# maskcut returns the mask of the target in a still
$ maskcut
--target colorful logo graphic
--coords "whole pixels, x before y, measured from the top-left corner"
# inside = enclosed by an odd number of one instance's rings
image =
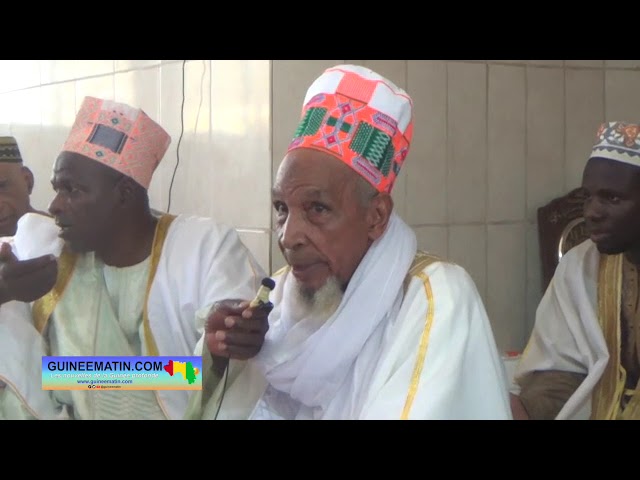
[[[102,390],[109,389],[132,390],[202,390],[202,356],[196,356],[127,356],[109,357],[67,356],[63,357],[45,356],[42,360],[42,390]]]
[[[185,380],[190,384],[192,384],[196,381],[196,377],[200,371],[198,368],[193,366],[192,362],[188,361],[184,362],[169,360],[167,364],[163,367],[166,372],[171,376],[180,373]]]

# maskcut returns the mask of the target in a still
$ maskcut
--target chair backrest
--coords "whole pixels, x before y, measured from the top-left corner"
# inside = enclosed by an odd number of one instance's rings
[[[585,194],[582,188],[576,188],[565,195],[554,199],[538,209],[537,213],[540,256],[542,267],[542,286],[545,291],[553,275],[561,257],[570,249],[588,238],[583,217],[583,206],[585,198]]]

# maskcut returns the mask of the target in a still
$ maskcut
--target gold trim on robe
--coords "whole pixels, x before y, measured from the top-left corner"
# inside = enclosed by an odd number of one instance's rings
[[[148,316],[148,302],[152,284],[157,270],[163,247],[170,225],[176,217],[175,215],[165,214],[158,220],[154,237],[151,254],[151,261],[149,275],[147,285],[143,310],[143,325],[145,336],[147,355],[154,356],[160,356],[152,332]]]
[[[434,303],[432,290],[429,278],[423,271],[426,267],[435,262],[441,259],[423,252],[418,252],[415,257],[409,272],[405,281],[405,290],[413,277],[417,277],[421,279],[423,283],[428,304],[428,308],[425,321],[425,325],[420,340],[418,354],[412,375],[411,380],[401,417],[402,421],[408,419],[417,391],[427,351],[434,313]]]
[[[598,289],[598,316],[609,354],[609,360],[605,369],[593,392],[592,409],[592,419],[601,420],[640,420],[640,390],[625,388],[627,374],[621,360],[621,333],[623,262],[623,254],[617,255],[602,255],[599,266]],[[623,396],[631,397],[623,409],[622,403]],[[632,317],[628,321],[635,321]]]
[[[35,301],[32,309],[35,328],[42,334],[54,309],[60,300],[71,277],[77,260],[77,255],[64,248],[58,262],[58,274],[55,286],[48,294]],[[151,253],[149,277],[148,278],[143,311],[143,326],[145,335],[147,354],[151,356],[159,356],[158,350],[152,334],[148,317],[147,304],[151,288],[157,269],[168,230],[172,222],[177,216],[166,214],[159,218],[155,230]]]
[[[68,284],[74,270],[77,259],[77,255],[73,253],[65,247],[62,252],[58,260],[58,272],[56,282],[52,290],[33,303],[32,310],[34,325],[38,332],[42,334],[54,309],[61,298]]]
[[[598,318],[606,342],[609,358],[607,365],[600,379],[594,388],[592,400],[592,419],[601,420],[612,420],[617,418],[620,412],[620,404],[626,380],[626,373],[620,362],[620,327],[622,280],[622,268],[623,255],[601,255],[598,278]]]

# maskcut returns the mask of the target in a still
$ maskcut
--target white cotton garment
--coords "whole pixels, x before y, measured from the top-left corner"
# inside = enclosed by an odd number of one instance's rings
[[[12,246],[14,253],[19,260],[26,260],[50,254],[59,257],[63,248],[64,242],[59,236],[59,228],[55,223],[53,218],[37,213],[27,213],[20,218],[17,225],[17,230],[13,240]]]

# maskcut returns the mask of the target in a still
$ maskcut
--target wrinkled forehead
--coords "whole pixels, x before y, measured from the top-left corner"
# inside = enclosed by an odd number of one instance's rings
[[[316,150],[301,148],[289,152],[283,160],[277,172],[273,188],[273,194],[284,195],[302,191],[309,195],[334,195],[342,193],[346,189],[353,188],[353,184],[357,178],[357,174],[345,164],[336,159],[331,155]]]

